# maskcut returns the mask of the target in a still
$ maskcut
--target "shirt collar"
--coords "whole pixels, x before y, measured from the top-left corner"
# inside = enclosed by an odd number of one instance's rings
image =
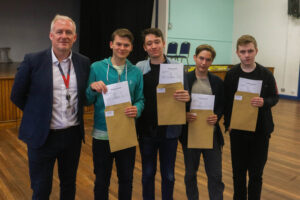
[[[52,64],[57,65],[58,65],[59,62],[53,51],[53,48],[51,48],[52,62]],[[66,59],[62,60],[62,62],[67,62],[68,60],[72,60],[72,50],[70,54]]]

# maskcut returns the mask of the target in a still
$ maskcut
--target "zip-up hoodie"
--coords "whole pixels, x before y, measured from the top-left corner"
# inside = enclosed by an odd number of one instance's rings
[[[103,131],[107,131],[105,116],[104,110],[105,110],[104,100],[103,99],[102,94],[92,90],[90,86],[92,82],[99,81],[103,81],[107,85],[115,83],[124,81],[128,81],[132,105],[137,107],[137,117],[139,117],[144,107],[143,84],[143,76],[141,71],[128,60],[126,58],[126,63],[123,71],[120,77],[117,71],[113,66],[111,62],[111,57],[100,61],[95,62],[91,65],[91,69],[88,82],[88,86],[86,90],[86,94],[87,100],[88,105],[94,104],[94,128]]]

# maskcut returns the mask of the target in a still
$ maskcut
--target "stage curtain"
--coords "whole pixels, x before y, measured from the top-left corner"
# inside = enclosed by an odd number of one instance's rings
[[[146,55],[142,46],[141,32],[142,30],[151,26],[152,13],[154,0],[88,0],[81,0],[80,13],[80,26],[79,35],[80,39],[79,48],[79,52],[87,56],[93,61],[97,61],[112,55],[112,52],[109,46],[110,38],[113,31],[118,28],[128,28],[133,34],[135,39],[134,42],[133,50],[128,58],[134,65],[137,61],[145,59]]]

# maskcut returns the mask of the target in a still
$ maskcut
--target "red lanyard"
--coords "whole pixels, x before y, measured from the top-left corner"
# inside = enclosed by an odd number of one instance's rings
[[[70,73],[71,63],[69,59],[68,61],[69,65],[68,66],[68,71],[67,78],[66,78],[59,62],[58,66],[60,71],[60,72],[64,81],[64,83],[67,89],[69,88],[70,77]]]

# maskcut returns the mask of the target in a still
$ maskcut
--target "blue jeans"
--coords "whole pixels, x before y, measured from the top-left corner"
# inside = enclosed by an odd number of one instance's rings
[[[143,200],[155,200],[155,176],[157,168],[157,155],[159,151],[160,166],[162,181],[161,186],[162,196],[162,200],[173,200],[173,193],[175,180],[174,171],[176,156],[178,142],[178,138],[171,139],[150,137],[140,139],[140,147],[142,162],[142,170]]]
[[[60,181],[60,200],[71,200],[75,199],[76,183],[76,174],[78,166],[81,148],[82,139],[79,125],[68,129],[65,131],[54,133],[50,132],[48,137],[45,143],[42,147],[37,149],[28,147],[29,172],[30,172],[31,187],[33,191],[32,200],[48,200],[52,189],[53,170],[56,159],[58,162],[58,173]]]
[[[224,183],[222,181],[222,154],[221,147],[217,143],[216,138],[214,135],[213,149],[193,149],[189,148],[185,145],[183,145],[183,149],[185,166],[185,178],[186,192],[188,200],[199,200],[199,195],[197,183],[197,173],[200,163],[200,157],[203,153],[203,157],[205,166],[205,170],[207,175],[208,181],[208,188],[210,200],[223,200]]]
[[[235,130],[232,130],[230,134],[231,147],[232,167],[233,172],[234,194],[233,200],[247,200],[247,171],[249,176],[248,189],[248,200],[260,200],[261,195],[262,183],[262,179],[264,167],[266,163],[268,155],[269,141],[270,136],[264,133],[260,132],[251,132]]]
[[[93,138],[93,144],[92,148],[93,152],[94,172],[96,176],[95,183],[94,192],[95,200],[108,200],[108,194],[112,169],[113,161],[115,158],[118,180],[119,184],[118,197],[119,200],[131,200],[132,192],[133,171],[134,169],[135,159],[136,147],[133,147],[111,153],[109,145],[109,141],[105,140],[98,140]]]

